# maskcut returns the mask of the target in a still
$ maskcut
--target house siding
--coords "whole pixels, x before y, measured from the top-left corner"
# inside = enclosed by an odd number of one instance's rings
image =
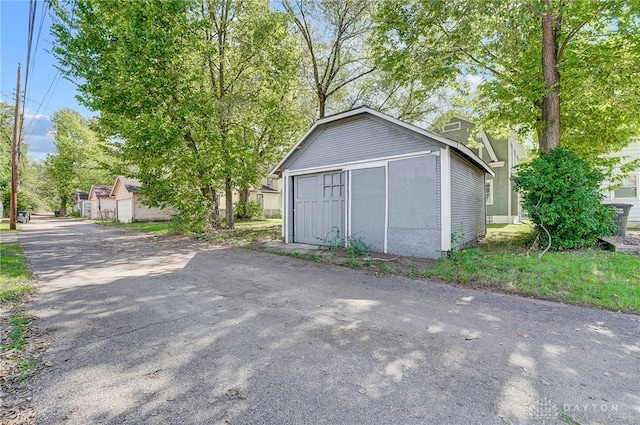
[[[475,135],[472,142],[470,137],[477,125],[458,116],[450,120],[439,132],[444,136],[469,146],[482,160],[491,165],[495,176],[485,175],[486,180],[493,182],[493,190],[492,203],[486,206],[487,219],[491,222],[506,223],[519,222],[520,209],[518,192],[514,190],[511,182],[513,166],[513,141],[508,139],[498,139],[485,132],[486,142],[481,135]],[[494,158],[489,151],[489,146],[493,150]],[[499,162],[505,163],[498,167]]]
[[[293,155],[291,159],[285,163],[283,168],[287,168],[292,171],[309,168],[360,161],[397,155],[410,154],[417,152],[438,149],[440,144],[428,144],[425,140],[389,123],[384,123],[374,117],[356,117],[358,118],[345,119],[322,128],[304,144],[298,153]]]
[[[160,221],[165,220],[171,220],[171,214],[175,212],[167,209],[162,209],[155,207],[148,207],[140,203],[138,199],[136,199],[134,208],[133,217],[133,221],[152,221],[156,220]],[[135,197],[138,198],[139,195]]]
[[[640,226],[640,186],[636,198],[625,198],[615,199],[613,191],[606,193],[605,203],[620,203],[633,205],[629,212],[628,225],[635,226]],[[640,141],[629,145],[614,155],[617,156],[622,157],[622,163],[627,163],[640,158]],[[639,183],[640,181],[640,168],[636,168],[628,174],[637,176]],[[615,172],[619,172],[619,168],[613,171]]]
[[[486,233],[486,226],[485,222],[486,212],[484,193],[484,173],[472,166],[459,154],[451,152],[451,231],[460,239],[451,244],[455,247],[461,243],[472,242]]]

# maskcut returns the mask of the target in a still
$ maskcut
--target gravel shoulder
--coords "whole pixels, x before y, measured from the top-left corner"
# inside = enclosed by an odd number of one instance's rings
[[[27,306],[52,342],[41,358],[50,366],[33,382],[32,401],[36,423],[43,424],[202,424],[347,424],[411,424],[438,423],[521,424],[562,423],[560,413],[582,424],[635,424],[640,422],[640,317],[479,291],[432,282],[389,276],[375,276],[359,271],[251,250],[219,247],[182,238],[156,237],[78,222],[35,218],[19,238],[40,284],[40,292]]]

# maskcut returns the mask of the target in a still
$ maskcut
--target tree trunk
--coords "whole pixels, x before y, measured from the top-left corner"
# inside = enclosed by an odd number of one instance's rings
[[[560,77],[558,69],[558,46],[557,33],[559,21],[554,15],[550,0],[541,0],[545,8],[542,18],[542,69],[547,91],[542,102],[542,118],[544,122],[544,129],[540,141],[540,147],[547,152],[554,149],[560,145]]]
[[[245,187],[239,190],[239,203],[244,204],[245,204],[248,202],[249,198],[249,187]]]
[[[320,92],[318,93],[319,107],[319,117],[320,119],[325,117],[326,100],[326,96],[325,93]]]
[[[225,205],[226,227],[229,229],[233,229],[234,227],[233,198],[232,200],[233,189],[231,185],[231,180],[228,176],[225,179]]]

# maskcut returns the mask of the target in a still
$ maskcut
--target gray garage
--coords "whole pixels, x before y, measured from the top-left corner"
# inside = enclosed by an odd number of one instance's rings
[[[483,236],[486,230],[485,173],[493,174],[490,168],[468,148],[462,144],[401,121],[366,107],[361,107],[317,121],[276,167],[272,172],[283,178],[283,236],[286,243],[306,243],[322,245],[336,236],[362,239],[374,251],[402,255],[436,258],[455,247]]]

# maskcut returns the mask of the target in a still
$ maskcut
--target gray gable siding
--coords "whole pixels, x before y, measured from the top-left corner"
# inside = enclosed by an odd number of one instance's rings
[[[484,196],[484,174],[457,153],[451,151],[451,231],[457,237],[462,239],[451,244],[455,247],[461,242],[465,243],[474,241],[477,237],[482,236],[486,233],[486,208]]]
[[[296,170],[385,157],[397,155],[409,154],[422,151],[439,149],[439,143],[435,141],[429,141],[393,125],[372,117],[360,117],[346,119],[320,127],[315,134],[306,141],[298,153],[294,155],[283,165],[283,169]]]
[[[461,143],[465,145],[469,145],[469,138],[473,128],[475,127],[475,124],[469,122],[458,118],[452,118],[447,124],[460,123],[460,129],[450,130],[447,131],[447,128],[440,130],[439,133],[443,135],[443,136]]]

